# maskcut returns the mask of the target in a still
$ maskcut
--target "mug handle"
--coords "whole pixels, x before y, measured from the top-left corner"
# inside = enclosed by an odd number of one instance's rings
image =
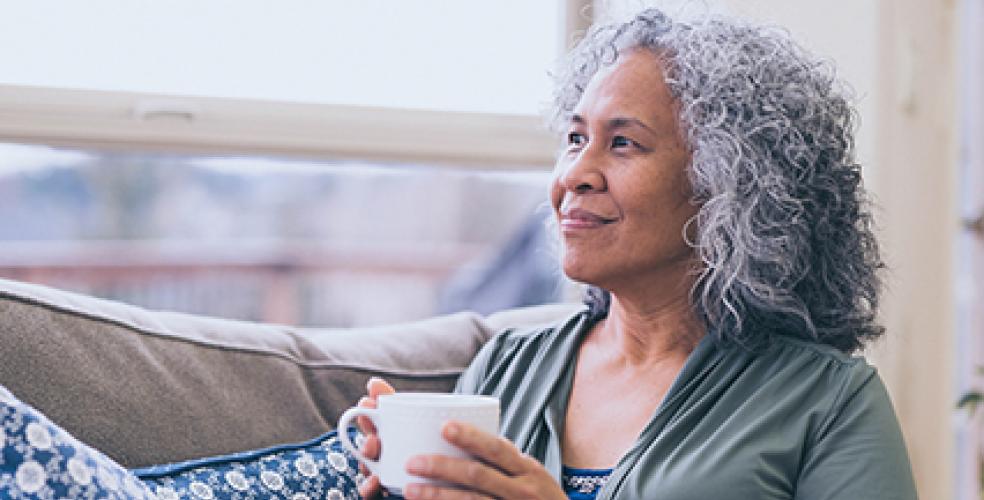
[[[338,436],[344,448],[364,463],[373,474],[377,474],[378,460],[371,460],[361,453],[351,440],[347,430],[353,420],[359,416],[364,416],[368,418],[376,424],[375,417],[379,410],[369,408],[353,407],[345,411],[339,419],[337,427],[339,431]]]

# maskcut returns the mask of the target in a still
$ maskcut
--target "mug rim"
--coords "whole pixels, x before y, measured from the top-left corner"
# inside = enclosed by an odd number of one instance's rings
[[[461,407],[465,408],[470,407],[499,406],[499,399],[492,396],[483,395],[440,393],[418,392],[397,392],[397,393],[378,395],[378,404],[382,405],[384,401],[401,406],[406,406],[412,403],[429,402],[427,406],[438,407],[444,406],[451,407]]]

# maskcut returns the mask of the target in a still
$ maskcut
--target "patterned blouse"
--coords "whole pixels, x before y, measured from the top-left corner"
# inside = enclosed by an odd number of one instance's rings
[[[563,466],[562,471],[562,485],[567,496],[572,500],[594,500],[597,494],[607,481],[613,469],[585,469]]]

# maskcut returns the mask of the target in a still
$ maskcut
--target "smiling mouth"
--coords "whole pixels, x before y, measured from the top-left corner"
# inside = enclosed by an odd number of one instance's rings
[[[562,229],[588,229],[602,227],[614,223],[618,219],[605,217],[580,209],[574,209],[562,215],[560,219],[560,224]]]

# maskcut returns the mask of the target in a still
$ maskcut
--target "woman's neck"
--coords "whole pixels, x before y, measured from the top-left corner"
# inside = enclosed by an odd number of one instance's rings
[[[630,366],[651,366],[665,360],[685,360],[706,332],[696,317],[687,295],[659,303],[643,303],[628,301],[613,294],[608,315],[587,341],[607,351],[610,356]]]

